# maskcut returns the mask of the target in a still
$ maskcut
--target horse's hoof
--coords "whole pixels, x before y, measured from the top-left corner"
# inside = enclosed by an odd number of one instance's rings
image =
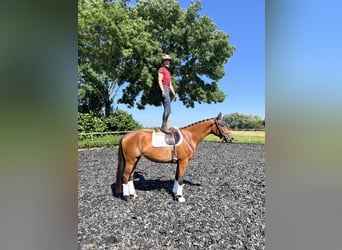
[[[123,200],[128,201],[130,197],[129,195],[123,195],[122,198]]]
[[[130,197],[132,199],[136,199],[137,198],[137,194],[131,194]]]
[[[177,196],[178,202],[182,203],[185,202],[185,198],[182,196]]]

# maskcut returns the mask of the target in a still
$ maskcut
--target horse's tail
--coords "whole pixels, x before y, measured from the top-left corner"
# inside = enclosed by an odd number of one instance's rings
[[[122,143],[123,137],[122,137],[119,144],[118,153],[118,164],[116,176],[116,193],[118,194],[122,193],[122,181],[124,168],[125,164],[125,160],[122,147]]]

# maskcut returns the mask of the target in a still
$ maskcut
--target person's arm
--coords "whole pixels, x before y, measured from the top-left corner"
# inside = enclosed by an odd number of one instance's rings
[[[170,89],[173,95],[173,99],[175,102],[176,98],[176,94],[172,84],[172,82],[170,79]]]
[[[163,84],[162,82],[164,74],[163,76],[163,74],[159,72],[158,75],[158,82],[160,89],[162,93],[163,98],[165,95]]]

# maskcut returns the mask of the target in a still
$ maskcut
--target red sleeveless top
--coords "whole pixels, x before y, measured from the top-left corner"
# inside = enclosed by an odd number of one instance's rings
[[[171,73],[166,69],[168,68],[162,67],[160,69],[159,67],[158,73],[162,73],[163,74],[163,78],[162,81],[163,85],[168,86],[166,87],[170,87],[171,77]]]

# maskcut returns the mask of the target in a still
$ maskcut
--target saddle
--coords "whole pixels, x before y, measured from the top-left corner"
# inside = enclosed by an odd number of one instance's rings
[[[170,128],[171,133],[169,134],[165,133],[160,130],[160,128],[156,128],[153,130],[157,133],[161,133],[163,134],[165,139],[165,143],[168,145],[175,145],[179,143],[181,139],[181,135],[179,129],[174,128]]]
[[[178,161],[177,153],[175,149],[175,147],[179,145],[182,141],[182,136],[181,131],[177,128],[170,128],[171,133],[169,134],[165,133],[160,130],[160,128],[156,128],[153,130],[152,139],[152,146],[155,147],[172,147],[172,162],[175,163]]]

